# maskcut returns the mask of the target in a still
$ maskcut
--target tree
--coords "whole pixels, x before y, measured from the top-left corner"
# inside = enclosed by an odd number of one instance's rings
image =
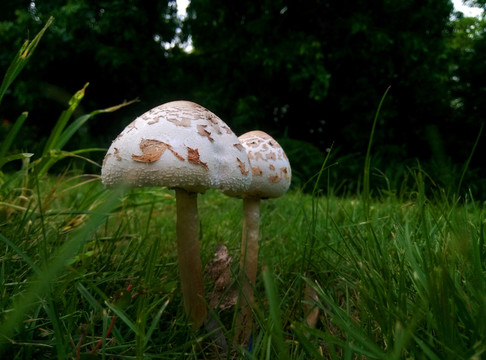
[[[324,148],[334,144],[352,151],[364,150],[369,133],[370,123],[383,93],[389,85],[391,90],[382,114],[377,143],[386,145],[388,154],[395,156],[407,156],[422,155],[428,148],[425,124],[440,124],[449,112],[448,79],[448,60],[445,56],[449,17],[453,7],[449,0],[430,1],[363,1],[312,0],[304,3],[290,0],[256,2],[252,1],[227,2],[219,0],[191,0],[185,31],[192,35],[196,56],[205,70],[201,82],[207,86],[205,93],[211,96],[210,102],[228,119],[252,127],[258,127],[277,136],[282,136],[285,132],[295,137],[308,140]]]
[[[23,1],[3,2],[0,9],[0,45],[3,50],[0,59],[0,69],[5,69],[22,41],[38,31],[50,15],[55,17],[54,23],[46,34],[34,60],[30,65],[30,71],[22,75],[10,95],[9,107],[2,109],[2,117],[8,119],[25,109],[31,111],[29,118],[34,137],[38,142],[55,121],[59,110],[64,109],[71,95],[90,81],[83,107],[90,109],[105,107],[138,97],[144,102],[125,111],[129,119],[164,98],[170,97],[170,72],[168,54],[164,51],[163,44],[174,39],[179,22],[176,13],[176,4],[172,1],[111,0],[107,1],[81,0],[74,2],[51,0],[28,3]],[[90,132],[94,136],[102,136],[109,126],[97,127]],[[114,118],[105,117],[105,121],[114,122]]]
[[[457,13],[453,21],[454,31],[450,39],[449,56],[452,62],[451,67],[451,79],[448,87],[452,97],[452,108],[454,112],[454,122],[457,126],[453,129],[454,135],[450,139],[449,143],[451,148],[455,149],[462,159],[467,158],[472,150],[474,138],[485,122],[486,116],[486,108],[484,100],[486,96],[486,22],[484,14],[481,18],[469,17],[464,17],[462,13]],[[478,169],[484,169],[486,165],[485,159],[477,155],[473,158],[472,167]],[[476,151],[477,154],[484,153],[484,135]],[[486,1],[475,1],[476,6],[481,4],[486,9]]]

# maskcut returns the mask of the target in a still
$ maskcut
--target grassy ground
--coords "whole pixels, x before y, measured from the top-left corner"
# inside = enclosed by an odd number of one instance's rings
[[[417,169],[415,187],[404,192],[378,195],[365,206],[362,196],[343,198],[303,194],[296,189],[281,198],[262,202],[260,262],[261,267],[256,289],[255,329],[250,359],[376,358],[479,359],[486,349],[484,316],[486,311],[484,224],[483,206],[472,199],[457,203],[442,197],[440,192],[426,194],[429,187]],[[214,336],[203,330],[194,333],[186,324],[178,281],[175,242],[175,200],[170,190],[157,188],[135,189],[120,193],[104,190],[95,175],[76,176],[68,173],[62,176],[18,179],[33,186],[13,188],[2,196],[0,228],[2,248],[0,267],[1,350],[6,358],[143,358],[171,359],[184,358],[215,358]],[[202,266],[209,263],[217,243],[226,244],[232,257],[232,280],[236,281],[242,220],[240,201],[211,190],[199,199]],[[308,283],[317,293],[315,304],[320,310],[316,328],[309,328],[304,321],[305,298],[302,290]],[[229,342],[232,335],[233,311],[227,310],[218,314]],[[210,292],[213,284],[207,278],[206,289]]]

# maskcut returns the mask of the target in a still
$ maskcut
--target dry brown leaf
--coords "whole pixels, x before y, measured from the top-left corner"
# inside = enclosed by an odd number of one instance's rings
[[[209,306],[214,309],[218,307],[222,310],[230,308],[236,304],[237,295],[237,291],[228,291],[231,281],[230,277],[231,273],[230,266],[233,259],[229,255],[227,247],[220,243],[216,248],[214,255],[214,259],[209,262],[205,270],[207,276],[214,281],[214,287],[209,299]]]

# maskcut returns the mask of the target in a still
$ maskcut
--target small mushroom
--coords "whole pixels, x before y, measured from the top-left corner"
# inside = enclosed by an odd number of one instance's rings
[[[246,150],[250,163],[252,174],[252,179],[250,188],[239,193],[227,194],[231,196],[239,197],[243,199],[244,222],[243,226],[240,263],[240,272],[242,288],[235,328],[234,342],[241,345],[247,345],[251,334],[252,322],[253,317],[251,308],[254,302],[254,296],[253,289],[256,283],[260,213],[260,200],[279,197],[288,190],[291,180],[291,168],[287,157],[281,146],[269,135],[261,131],[251,131],[240,136],[239,139],[242,145]]]
[[[129,124],[113,142],[106,154],[101,173],[102,183],[109,188],[124,184],[131,187],[164,186],[175,189],[177,213],[177,241],[178,261],[185,311],[189,316],[194,328],[199,328],[208,314],[204,300],[204,288],[198,238],[198,225],[197,194],[211,188],[232,192],[243,191],[249,187],[251,180],[251,174],[241,170],[241,162],[249,169],[249,163],[246,152],[233,144],[240,144],[236,136],[222,120],[204,107],[188,101],[176,101],[161,105],[145,113]]]

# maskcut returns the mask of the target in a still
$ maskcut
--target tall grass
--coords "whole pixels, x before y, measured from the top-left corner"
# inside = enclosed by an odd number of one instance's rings
[[[94,151],[98,149],[86,149],[70,152],[62,151],[63,147],[76,132],[88,119],[101,112],[114,111],[128,103],[107,109],[95,111],[83,116],[68,124],[72,114],[84,96],[85,87],[77,92],[69,103],[69,108],[61,114],[47,142],[43,152],[31,163],[32,153],[11,153],[11,148],[17,135],[27,119],[28,112],[22,113],[7,134],[0,147],[0,170],[6,163],[17,160],[22,160],[22,170],[7,176],[0,171],[0,220],[1,228],[0,241],[5,247],[2,258],[0,274],[2,315],[2,325],[0,329],[0,353],[4,352],[9,353],[7,344],[16,345],[15,334],[29,333],[31,326],[23,327],[27,317],[43,312],[51,327],[55,340],[55,353],[60,360],[66,358],[68,343],[64,331],[56,296],[56,280],[73,260],[85,243],[96,231],[119,201],[120,194],[116,192],[108,195],[99,190],[84,197],[92,202],[79,209],[65,208],[59,212],[53,205],[65,190],[58,194],[61,183],[54,184],[47,192],[41,183],[45,181],[47,172],[58,161],[67,157],[82,157],[78,154]],[[0,87],[0,100],[31,57],[41,38],[54,19],[50,18],[38,35],[31,41],[25,42],[7,70]],[[86,175],[84,181],[71,187],[73,192],[82,187],[91,187],[93,180]],[[27,359],[33,354],[28,346],[25,351]],[[26,344],[31,345],[29,341],[34,339],[28,334]],[[64,223],[73,221],[72,225]],[[21,276],[15,279],[15,274]],[[48,348],[53,346],[43,344]]]
[[[315,185],[310,195],[294,189],[281,198],[263,202],[260,249],[261,272],[256,285],[254,315],[257,326],[252,336],[251,349],[219,349],[215,344],[215,335],[225,337],[231,345],[233,310],[215,311],[214,315],[220,327],[217,332],[192,331],[185,318],[177,273],[175,236],[175,201],[172,191],[163,188],[127,189],[115,192],[103,190],[97,174],[84,174],[73,171],[67,162],[64,172],[53,175],[48,170],[60,159],[87,153],[62,151],[66,140],[96,112],[71,120],[72,111],[84,95],[84,88],[74,96],[68,109],[59,117],[42,154],[16,153],[10,148],[26,117],[21,116],[0,148],[0,162],[19,161],[19,171],[3,174],[0,188],[0,358],[11,359],[129,359],[231,359],[481,359],[486,351],[486,298],[484,229],[485,225],[484,205],[469,195],[462,198],[447,196],[418,164],[408,169],[401,185],[396,188],[387,187],[376,193],[365,191],[343,197],[334,196],[332,183],[321,189],[322,179],[331,178],[336,165],[325,162],[313,181]],[[241,202],[209,190],[199,202],[202,264],[209,264],[216,244],[225,243],[232,257],[232,285],[237,287],[238,260],[241,225]],[[305,285],[314,288],[317,294],[314,304],[321,311],[316,327],[306,326],[304,310],[309,299],[302,296]],[[369,181],[371,162],[363,165]],[[206,280],[207,290],[214,285]]]

